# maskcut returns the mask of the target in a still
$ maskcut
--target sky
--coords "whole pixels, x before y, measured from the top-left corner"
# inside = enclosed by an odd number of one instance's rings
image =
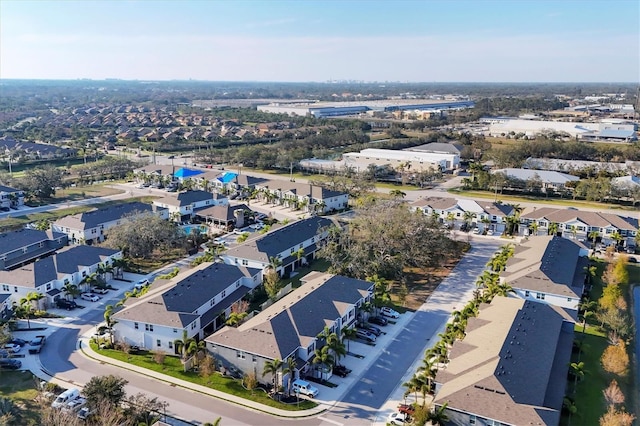
[[[322,82],[333,80],[412,82],[640,82],[640,0],[474,0],[466,1],[446,0],[289,0],[228,0],[176,1],[132,0],[93,1],[0,0],[0,79],[92,79],[244,81],[297,82]]]

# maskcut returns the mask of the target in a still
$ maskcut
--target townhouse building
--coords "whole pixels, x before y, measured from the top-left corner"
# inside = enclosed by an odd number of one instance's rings
[[[255,183],[254,187],[258,192],[258,198],[269,202],[273,204],[282,205],[295,209],[303,209],[307,212],[321,214],[344,209],[348,206],[349,197],[347,193],[333,190],[320,186],[281,180],[269,180]]]
[[[45,305],[53,306],[58,298],[65,297],[64,290],[65,284],[80,286],[85,277],[97,271],[100,265],[105,266],[112,265],[114,260],[122,257],[121,251],[100,247],[79,245],[64,248],[56,253],[10,270],[0,271],[0,293],[10,293],[11,302],[17,302],[31,292],[35,292],[45,295]]]
[[[221,256],[224,262],[231,265],[244,266],[263,270],[271,265],[282,276],[286,276],[296,268],[311,261],[319,249],[318,243],[328,235],[328,229],[333,226],[337,226],[333,220],[324,217],[314,216],[309,218],[297,221],[269,232],[256,238],[249,239],[244,243],[225,251]]]
[[[168,210],[168,215],[170,219],[179,222],[183,222],[192,220],[197,210],[217,205],[221,205],[228,204],[228,198],[221,194],[198,190],[193,190],[170,195],[153,201],[153,205]]]
[[[639,224],[637,218],[622,216],[610,213],[582,211],[570,208],[561,209],[550,207],[528,208],[520,215],[520,223],[530,228],[535,228],[535,233],[548,233],[554,230],[556,234],[568,238],[582,240],[591,239],[592,232],[598,234],[597,240],[609,244],[614,242],[613,237],[617,234],[625,241],[630,242],[634,240],[637,234]]]
[[[339,334],[343,327],[352,327],[355,323],[360,306],[371,299],[374,286],[371,282],[335,275],[317,272],[312,272],[301,279],[302,285],[247,321],[236,327],[225,327],[205,339],[207,350],[228,368],[233,367],[244,373],[254,372],[257,378],[261,380],[265,362],[277,359],[284,361],[292,357],[296,362],[296,371],[282,377],[282,383],[286,386],[287,382],[300,376],[315,375],[312,364],[315,353],[325,342],[317,337],[327,327],[329,331]],[[321,371],[325,378],[330,371]]]
[[[0,270],[8,270],[33,261],[35,259],[46,256],[60,249],[68,244],[68,240],[67,235],[51,230],[43,231],[32,229],[22,229],[17,231],[12,231],[0,234]]]
[[[566,309],[574,319],[577,318],[578,305],[584,292],[586,276],[585,267],[589,265],[587,248],[572,240],[555,236],[536,236],[529,238],[515,247],[514,255],[507,261],[505,270],[500,273],[500,280],[513,288],[516,297],[548,304]]]
[[[115,313],[113,317],[117,322],[114,327],[115,340],[150,350],[157,350],[172,354],[176,354],[175,339],[183,339],[183,333],[187,331],[187,337],[199,340],[223,326],[225,320],[231,313],[232,305],[240,300],[262,282],[262,270],[219,263],[203,263],[195,268],[180,274],[156,291],[152,291],[140,299],[130,299],[125,308]]]
[[[497,233],[501,233],[505,231],[507,220],[506,218],[514,214],[514,208],[512,205],[486,201],[477,201],[471,200],[440,197],[426,197],[416,200],[410,204],[410,209],[414,211],[420,211],[426,215],[435,217],[442,223],[447,223],[454,226],[470,221],[471,226],[476,226],[482,231],[490,229]]]
[[[90,244],[103,242],[107,231],[115,226],[120,225],[127,217],[131,217],[149,214],[153,214],[165,219],[169,219],[169,213],[167,209],[140,202],[131,202],[127,203],[109,206],[73,215],[66,216],[52,223],[53,230],[67,235],[71,243],[78,244]]]
[[[478,316],[469,319],[465,338],[454,343],[449,354],[449,364],[437,372],[434,404],[437,409],[444,407],[450,425],[558,425],[560,421],[574,336],[574,324],[563,309],[550,305],[537,303],[531,300],[523,300],[497,296],[490,304],[482,306]]]

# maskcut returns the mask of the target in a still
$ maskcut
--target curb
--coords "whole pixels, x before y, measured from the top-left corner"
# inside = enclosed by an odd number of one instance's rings
[[[296,411],[288,411],[269,406],[259,403],[255,403],[248,405],[233,399],[225,398],[224,395],[228,395],[245,401],[249,400],[219,391],[211,389],[211,392],[201,390],[186,386],[173,380],[173,377],[161,373],[149,374],[143,371],[139,371],[140,367],[130,368],[126,364],[101,355],[97,353],[88,345],[82,345],[85,338],[78,341],[78,347],[81,353],[87,358],[100,363],[107,364],[122,368],[139,375],[151,378],[178,387],[230,403],[259,413],[268,414],[275,417],[296,419],[297,418],[307,418],[321,414],[328,410],[328,408],[323,408],[321,404],[317,404],[320,409],[312,409]],[[281,413],[273,413],[276,409]],[[193,386],[201,386],[195,384]]]

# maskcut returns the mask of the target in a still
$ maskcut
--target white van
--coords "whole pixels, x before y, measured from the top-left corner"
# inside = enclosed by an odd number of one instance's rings
[[[80,397],[80,391],[76,388],[72,388],[67,390],[62,393],[54,400],[52,404],[52,408],[61,408],[66,405],[71,401],[76,399]]]
[[[292,384],[292,389],[294,393],[302,394],[308,396],[312,398],[318,395],[318,389],[305,380],[297,379]]]

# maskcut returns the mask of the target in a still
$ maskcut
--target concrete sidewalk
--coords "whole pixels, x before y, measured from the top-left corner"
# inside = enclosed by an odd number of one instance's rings
[[[280,409],[203,386],[107,357],[93,350],[89,344],[91,333],[85,333],[79,340],[78,347],[83,356],[94,361],[109,364],[167,383],[214,397],[255,411],[286,418],[301,418],[315,416],[320,414],[337,404],[351,387],[377,358],[378,354],[390,344],[395,336],[413,316],[414,312],[405,312],[395,322],[384,327],[384,334],[379,336],[374,346],[357,341],[349,341],[349,354],[340,360],[341,364],[353,371],[345,378],[332,376],[329,381],[339,386],[329,387],[314,383],[320,391],[318,396],[313,401],[319,405],[311,409],[294,411]]]

